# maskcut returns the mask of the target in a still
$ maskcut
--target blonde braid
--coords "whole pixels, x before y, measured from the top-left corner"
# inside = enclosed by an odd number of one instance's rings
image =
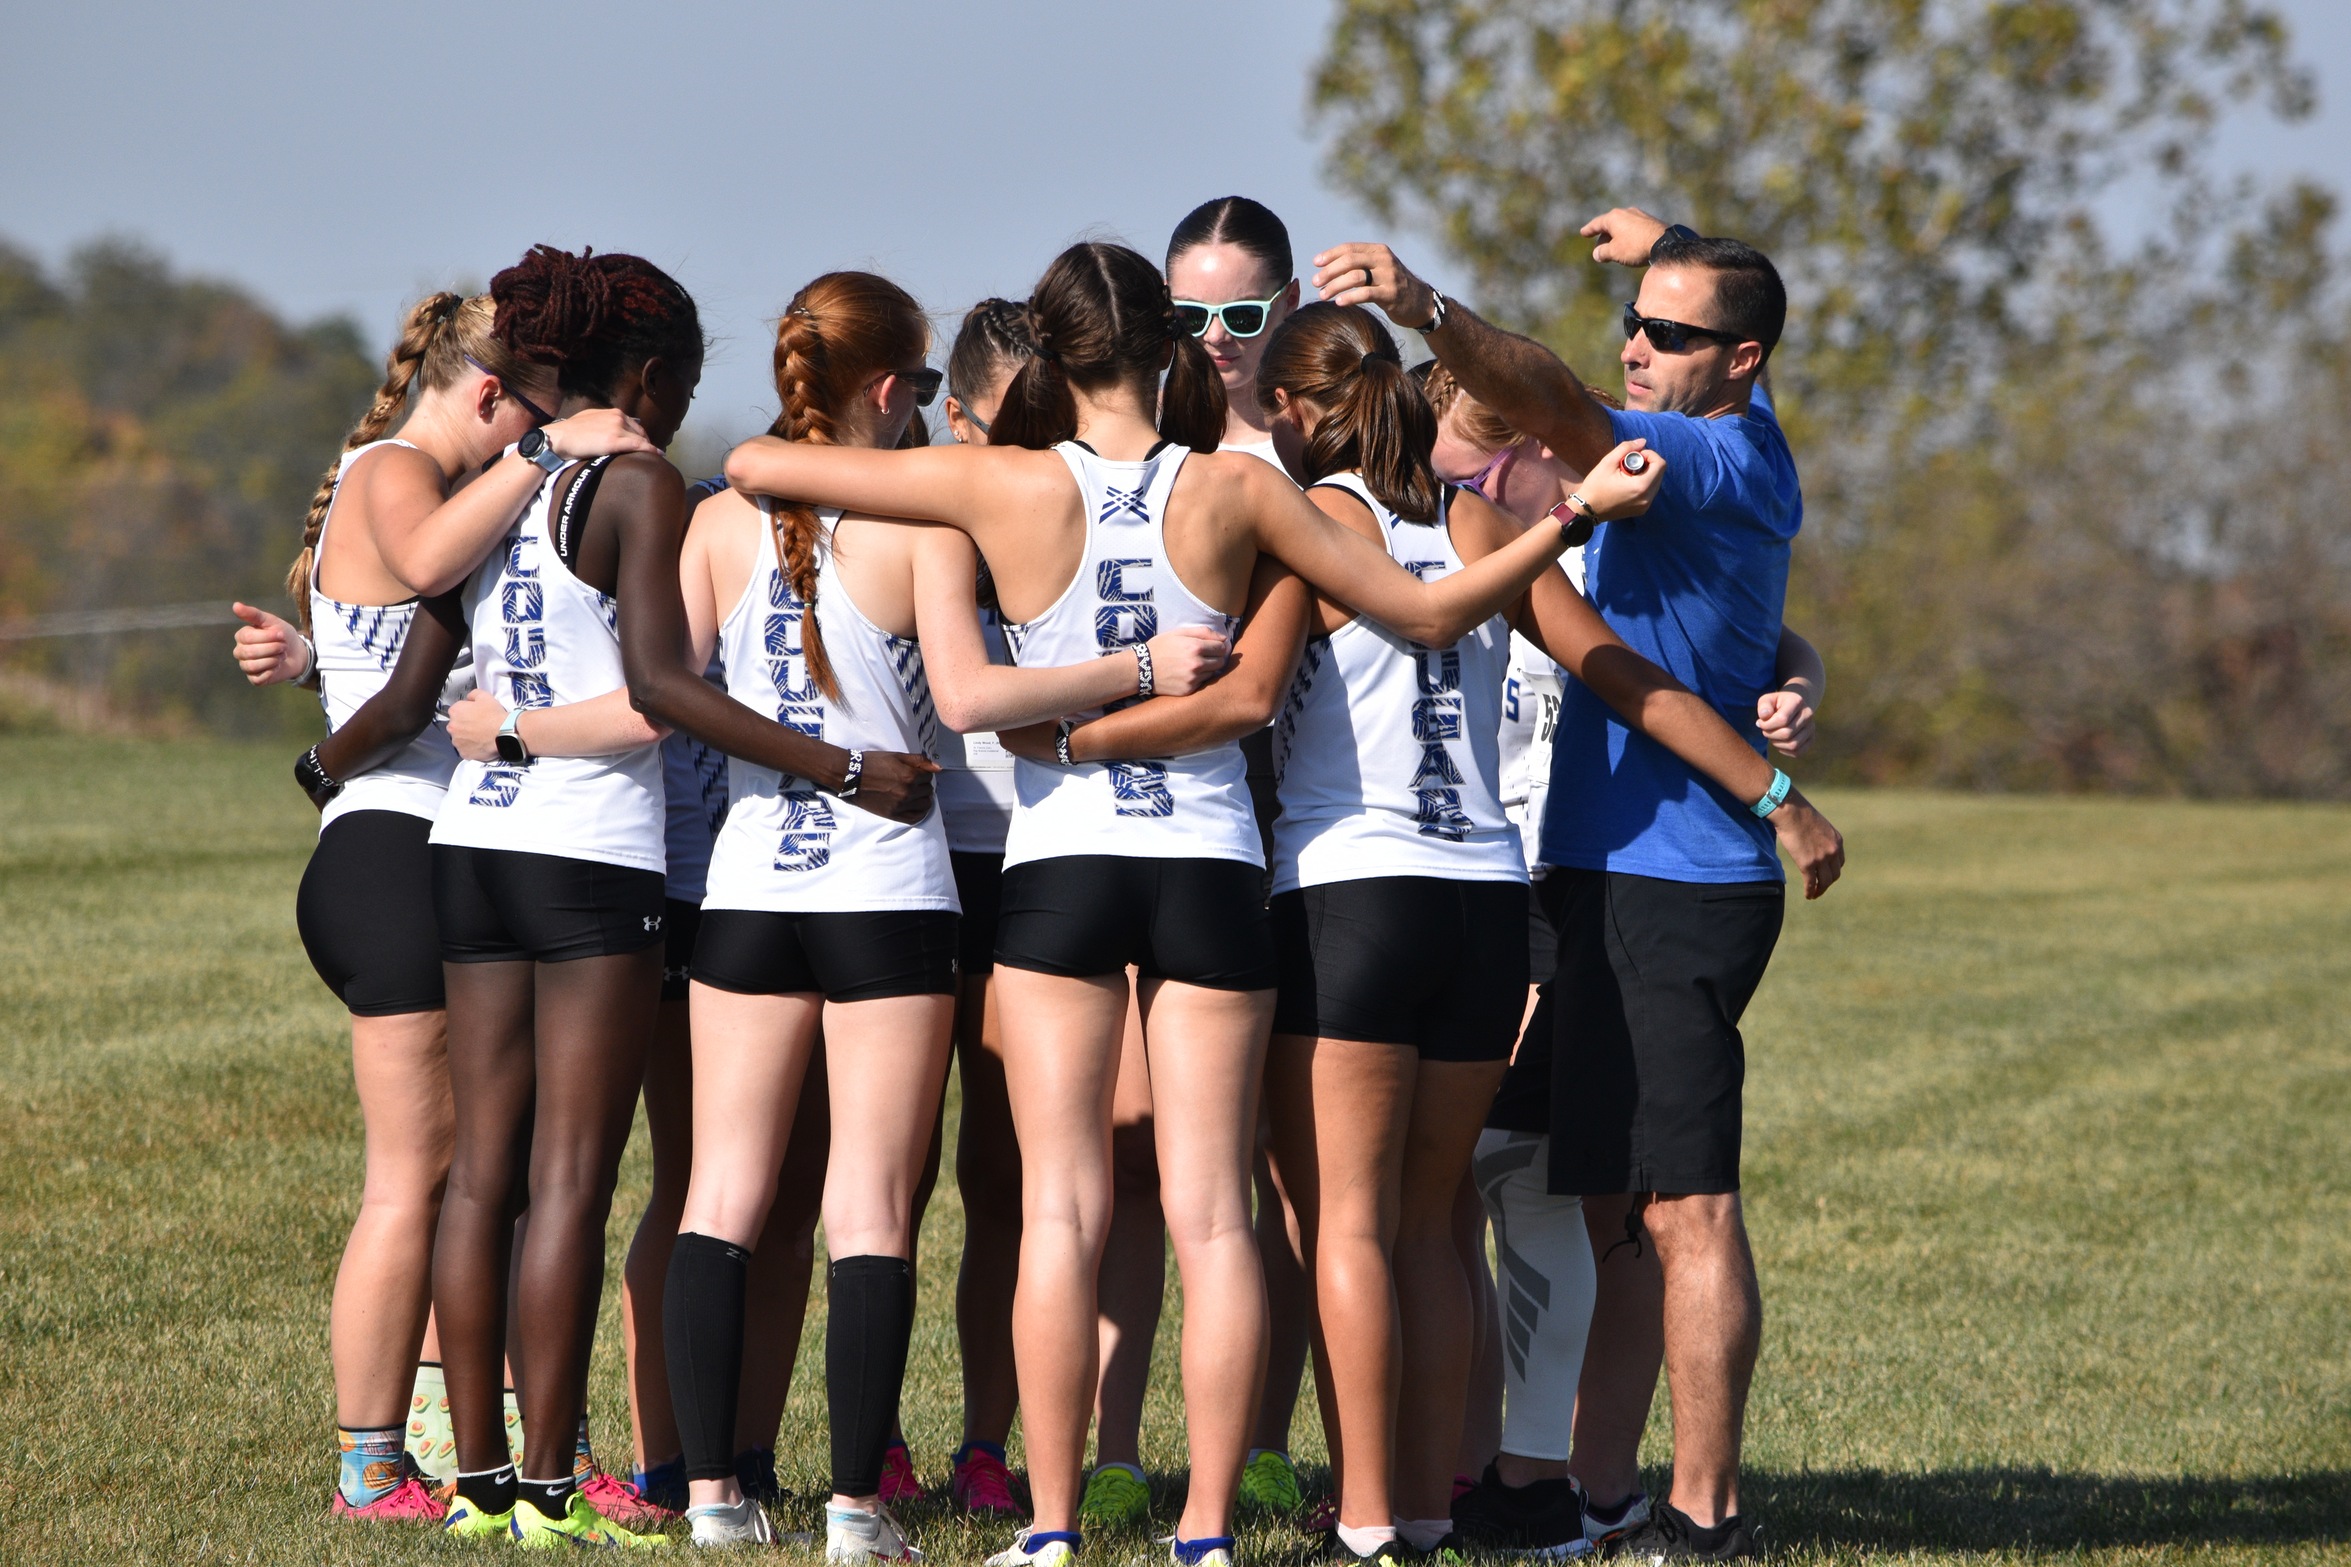
[[[340,452],[345,454],[381,439],[406,407],[410,392],[427,357],[456,316],[466,298],[454,292],[440,291],[419,302],[406,316],[400,337],[387,360],[385,377],[370,406],[348,434]],[[285,586],[297,609],[297,621],[305,632],[310,630],[310,578],[317,545],[337,487],[342,464],[339,456],[327,469],[311,502],[305,522],[301,548],[288,573]]]

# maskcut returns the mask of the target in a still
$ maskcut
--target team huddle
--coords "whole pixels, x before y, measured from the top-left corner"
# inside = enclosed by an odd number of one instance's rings
[[[1182,1395],[1189,1459],[1172,1559],[1231,1567],[1242,1510],[1309,1516],[1287,1437],[1310,1356],[1333,1484],[1314,1519],[1334,1561],[1619,1551],[1655,1559],[1752,1555],[1737,1490],[1739,1432],[1761,1316],[1738,1200],[1742,1014],[1779,935],[1784,849],[1816,897],[1840,874],[1842,841],[1768,757],[1807,745],[1824,672],[1780,616],[1802,499],[1761,375],[1786,313],[1779,276],[1757,251],[1620,209],[1589,224],[1599,259],[1647,269],[1626,314],[1622,402],[1425,284],[1378,244],[1323,251],[1303,288],[1278,217],[1226,196],[1177,225],[1163,266],[1107,242],[1063,251],[1025,298],[973,305],[938,370],[923,308],[884,277],[828,272],[790,297],[773,345],[778,419],[693,485],[663,458],[696,393],[705,339],[689,294],[644,258],[537,247],[477,296],[433,295],[409,312],[382,388],[319,489],[290,579],[298,624],[240,605],[236,655],[251,680],[315,685],[331,732],[295,764],[322,822],[296,910],[311,962],[350,1012],[368,1168],[331,1309],[340,1465],[333,1512],[543,1546],[712,1546],[775,1544],[776,1441],[824,1225],[831,1561],[921,1559],[894,1506],[926,1495],[898,1417],[915,1309],[915,1239],[939,1169],[948,1066],[960,1075],[962,1437],[947,1478],[952,1505],[1012,1531],[993,1567],[1066,1567],[1095,1528],[1149,1518],[1138,1425],[1168,1241],[1183,1284]],[[586,1391],[612,1194],[641,1099],[654,1176],[623,1275],[634,1480],[605,1473],[588,1438]],[[1672,1494],[1645,1496],[1635,1459],[1661,1362],[1676,1415]],[[1436,358],[1408,367],[1382,317],[1420,332]],[[1018,1416],[1026,1482],[1005,1461]]]

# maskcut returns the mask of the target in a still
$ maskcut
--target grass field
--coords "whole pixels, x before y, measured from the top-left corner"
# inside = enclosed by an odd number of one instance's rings
[[[1809,1559],[1878,1554],[2351,1561],[2351,809],[1831,793],[1824,803],[1850,836],[1849,878],[1823,905],[1797,905],[1750,1026],[1748,1193],[1769,1318],[1751,1425],[1751,1506],[1778,1547]],[[466,1555],[440,1539],[331,1528],[326,1294],[357,1191],[360,1143],[342,1018],[299,952],[291,904],[313,825],[279,750],[13,737],[0,740],[0,1464],[0,1561],[396,1562]],[[947,1282],[961,1221],[951,1188],[933,1205],[906,1422],[925,1477],[939,1484],[959,1420]],[[595,1432],[615,1469],[628,1453],[615,1319],[618,1258],[646,1178],[641,1139],[624,1172],[594,1392]],[[805,1353],[784,1436],[786,1483],[807,1496],[823,1489],[823,1402]],[[1006,1536],[925,1509],[909,1520],[936,1560],[968,1562]],[[1173,1366],[1158,1377],[1147,1458],[1181,1484]],[[1258,1560],[1302,1557],[1307,1537],[1275,1526],[1249,1542]],[[1141,1534],[1089,1553],[1122,1563],[1152,1554]],[[1311,1412],[1301,1413],[1301,1456],[1320,1453]]]

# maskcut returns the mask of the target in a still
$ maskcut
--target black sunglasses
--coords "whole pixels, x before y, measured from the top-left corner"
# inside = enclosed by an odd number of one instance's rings
[[[541,427],[556,422],[556,416],[541,408],[507,380],[470,355],[462,355],[466,363],[487,376],[498,380],[503,393],[514,401],[537,420]]]
[[[944,372],[936,368],[922,367],[913,369],[884,372],[893,375],[913,389],[917,407],[930,407],[943,384]]]
[[[1651,318],[1640,315],[1634,302],[1627,302],[1623,308],[1623,330],[1627,341],[1645,332],[1653,348],[1663,352],[1679,354],[1689,351],[1691,338],[1702,337],[1725,343],[1734,343],[1745,340],[1739,334],[1694,326],[1661,318]]]

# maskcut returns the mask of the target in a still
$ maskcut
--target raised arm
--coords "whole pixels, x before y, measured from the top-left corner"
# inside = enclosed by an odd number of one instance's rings
[[[977,613],[974,589],[979,555],[967,536],[946,527],[921,527],[913,549],[916,618],[926,673],[940,719],[957,732],[1005,729],[1095,708],[1138,692],[1141,664],[1132,651],[1123,649],[1088,662],[1052,668],[1015,668],[990,662]],[[1202,627],[1185,627],[1148,640],[1156,690],[1178,695],[1193,692],[1214,679],[1227,660],[1226,638]]]
[[[619,632],[627,685],[636,710],[667,728],[682,730],[728,754],[808,780],[835,794],[847,783],[849,752],[780,725],[721,692],[702,676],[702,662],[695,661],[680,586],[680,558],[686,512],[683,482],[675,469],[659,458],[621,458],[607,471],[595,505],[615,507],[620,521],[618,574]],[[926,757],[869,750],[858,790],[846,803],[904,822],[920,821],[931,809],[931,776],[938,768]]]
[[[455,594],[445,594],[420,602],[388,682],[317,748],[320,767],[330,779],[343,783],[392,759],[433,721],[446,679],[466,641],[467,629]]]
[[[1248,605],[1229,668],[1216,682],[1189,696],[1159,696],[1073,727],[1069,741],[1072,762],[1179,756],[1209,750],[1262,729],[1271,722],[1289,691],[1296,662],[1309,630],[1315,599],[1305,582],[1274,559],[1261,557],[1253,578]],[[1055,726],[1047,724],[1002,734],[1003,744],[1016,753],[1044,763],[1057,760]]]
[[[1534,436],[1575,467],[1590,469],[1616,442],[1607,414],[1565,362],[1544,345],[1486,322],[1458,300],[1445,299],[1441,324],[1436,290],[1412,273],[1385,244],[1354,242],[1317,254],[1314,281],[1323,299],[1343,304],[1377,304],[1395,323],[1415,329],[1465,390],[1523,433]]]
[[[1513,604],[1568,546],[1564,529],[1548,522],[1529,529],[1467,568],[1426,584],[1397,565],[1383,549],[1329,517],[1266,465],[1254,464],[1255,472],[1240,470],[1235,481],[1246,489],[1240,507],[1256,523],[1258,548],[1279,558],[1316,589],[1410,639],[1431,646],[1450,645],[1477,624]],[[1652,452],[1639,476],[1624,473],[1621,457],[1642,443],[1632,442],[1611,451],[1593,467],[1577,490],[1597,519],[1613,519],[1645,512],[1666,464]]]

